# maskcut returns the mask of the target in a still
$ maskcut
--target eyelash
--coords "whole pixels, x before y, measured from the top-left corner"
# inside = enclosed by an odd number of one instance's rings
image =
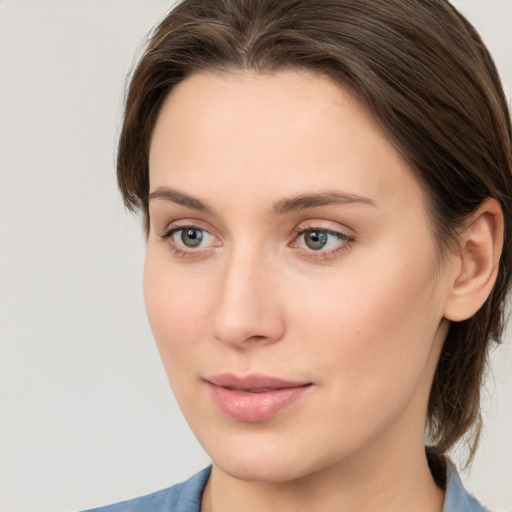
[[[334,258],[342,252],[349,249],[354,241],[354,237],[341,232],[320,227],[317,225],[310,224],[305,226],[303,225],[293,231],[297,234],[289,246],[298,249],[301,253],[310,258],[328,259]],[[173,236],[185,230],[194,230],[206,233],[210,236],[215,236],[203,228],[196,225],[177,225],[169,227],[162,235],[157,235],[168,244],[176,256],[181,257],[201,257],[204,250],[198,249],[186,249],[178,245],[172,240]],[[297,242],[300,237],[313,232],[319,232],[338,239],[342,243],[333,249],[316,251],[312,249],[307,249],[298,247]]]
[[[318,232],[334,237],[341,243],[332,249],[326,250],[320,250],[316,251],[311,249],[305,249],[297,248],[307,254],[307,257],[310,257],[322,259],[329,259],[334,258],[341,253],[349,249],[354,241],[354,237],[342,232],[320,227],[314,224],[310,224],[308,225],[302,225],[294,231],[297,235],[292,243],[296,244],[299,237],[306,235],[307,233]],[[292,248],[297,246],[292,244]]]
[[[162,234],[158,236],[164,240],[170,247],[176,256],[181,257],[190,257],[192,258],[201,256],[201,249],[186,249],[183,247],[176,244],[172,239],[174,235],[178,233],[186,230],[190,230],[201,231],[208,234],[210,236],[214,236],[203,228],[199,226],[195,225],[190,225],[175,225],[170,227]]]

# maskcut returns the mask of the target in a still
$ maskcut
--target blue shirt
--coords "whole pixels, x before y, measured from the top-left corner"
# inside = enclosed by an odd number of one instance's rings
[[[111,505],[90,510],[84,512],[200,512],[201,497],[212,467],[207,467],[186,481],[148,495]],[[447,471],[447,479],[445,503],[442,512],[489,512],[478,501],[465,491],[459,476],[454,466],[450,464]]]

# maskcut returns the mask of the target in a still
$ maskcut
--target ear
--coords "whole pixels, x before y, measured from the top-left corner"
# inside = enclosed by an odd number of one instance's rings
[[[504,225],[502,209],[495,199],[489,198],[467,219],[458,238],[460,251],[454,258],[454,271],[449,285],[450,287],[444,311],[444,318],[453,321],[462,321],[468,319],[478,311],[489,295],[496,280],[503,243],[503,231]]]

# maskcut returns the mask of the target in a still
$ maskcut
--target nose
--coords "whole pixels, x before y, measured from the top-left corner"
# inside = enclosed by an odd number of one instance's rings
[[[285,331],[285,323],[282,309],[279,303],[277,290],[279,281],[277,269],[260,255],[254,254],[237,255],[233,254],[227,262],[219,284],[219,291],[217,295],[217,301],[213,311],[212,326],[214,337],[226,345],[241,349],[251,346],[273,343],[281,339]]]

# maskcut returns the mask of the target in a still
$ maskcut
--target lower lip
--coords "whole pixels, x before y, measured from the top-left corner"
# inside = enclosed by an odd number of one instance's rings
[[[224,414],[238,421],[251,422],[261,422],[272,418],[289,405],[297,400],[309,389],[310,385],[275,389],[258,393],[235,390],[208,383],[212,396],[214,402]]]

